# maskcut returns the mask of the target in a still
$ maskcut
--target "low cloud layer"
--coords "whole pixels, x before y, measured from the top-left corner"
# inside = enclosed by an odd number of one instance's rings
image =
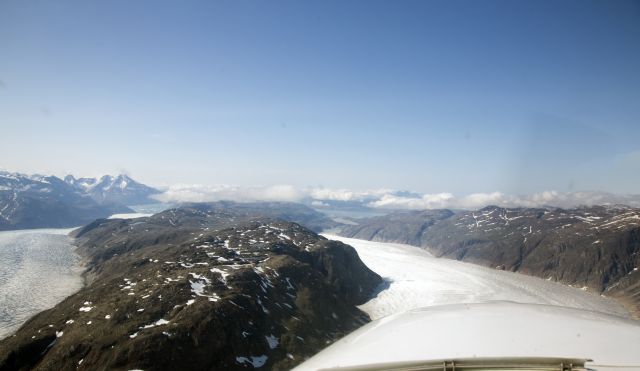
[[[208,186],[204,185],[174,185],[156,197],[159,201],[172,203],[191,202],[202,202],[226,200],[243,202],[266,201],[303,202],[315,207],[331,207],[332,202],[346,203],[381,209],[398,209],[413,210],[446,208],[457,209],[476,209],[491,205],[507,207],[560,207],[567,208],[585,205],[604,205],[623,204],[640,208],[640,195],[619,195],[603,192],[575,192],[567,193],[548,191],[526,195],[510,195],[499,192],[480,193],[458,196],[451,193],[420,194],[404,191],[400,192],[386,189],[361,191],[343,189],[313,188],[300,189],[290,185],[278,185],[262,187],[246,187],[223,185]]]
[[[428,194],[418,197],[405,197],[390,195],[385,195],[380,199],[369,203],[369,207],[392,209],[412,209],[416,210],[423,209],[445,208],[464,209],[476,209],[491,205],[506,207],[558,207],[567,208],[580,206],[625,204],[629,206],[640,207],[640,195],[618,195],[602,192],[580,192],[564,193],[553,191],[546,191],[538,193],[517,196],[504,194],[499,192],[470,194],[462,197],[456,197],[450,193]]]
[[[297,202],[304,198],[305,195],[294,187],[289,185],[277,185],[265,187],[245,187],[222,185],[209,186],[208,185],[177,185],[171,186],[163,193],[154,197],[162,202],[176,203],[185,202],[203,202],[227,200],[243,202],[262,201],[276,201]]]
[[[332,201],[368,201],[376,199],[393,192],[393,190],[385,189],[361,191],[356,191],[345,189],[314,188],[313,188],[306,191],[309,197],[315,200]]]

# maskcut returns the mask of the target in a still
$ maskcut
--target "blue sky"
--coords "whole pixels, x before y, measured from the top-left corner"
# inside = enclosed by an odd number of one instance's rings
[[[200,183],[207,184],[319,186],[354,189],[393,188],[429,193],[449,192],[460,194],[497,191],[515,195],[554,189],[561,192],[588,190],[640,194],[640,2],[621,1],[205,1],[28,1],[0,0],[0,167],[13,171],[84,175],[123,172],[150,184]]]

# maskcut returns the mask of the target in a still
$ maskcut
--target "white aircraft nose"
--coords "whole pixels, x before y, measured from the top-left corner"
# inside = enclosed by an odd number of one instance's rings
[[[387,317],[371,322],[335,343],[297,367],[297,371],[341,368],[366,370],[391,368],[429,370],[428,365],[438,366],[440,370],[448,370],[442,362],[449,361],[458,370],[494,370],[485,366],[497,361],[512,362],[510,369],[545,369],[541,368],[516,368],[517,363],[525,366],[535,360],[543,367],[546,362],[555,364],[556,370],[562,362],[566,365],[573,364],[574,371],[586,363],[588,368],[594,370],[640,370],[640,322],[611,315],[563,307],[507,302],[491,302],[480,304],[466,304],[446,305],[413,310]],[[485,368],[462,367],[466,361],[467,366],[484,366]]]

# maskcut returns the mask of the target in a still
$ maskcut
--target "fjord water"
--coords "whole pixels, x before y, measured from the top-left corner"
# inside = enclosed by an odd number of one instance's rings
[[[30,317],[45,309],[52,307],[59,302],[82,287],[83,281],[81,276],[80,257],[73,252],[75,248],[71,243],[71,238],[66,235],[74,228],[69,229],[40,229],[8,231],[0,232],[0,339],[9,335]]]

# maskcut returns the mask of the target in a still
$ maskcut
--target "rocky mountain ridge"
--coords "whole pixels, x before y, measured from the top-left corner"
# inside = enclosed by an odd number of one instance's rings
[[[75,232],[78,251],[87,261],[87,286],[55,307],[32,318],[15,335],[0,342],[0,370],[36,369],[40,370],[81,369],[99,370],[252,369],[289,369],[327,345],[368,321],[368,316],[355,307],[367,300],[382,280],[361,262],[354,249],[339,242],[330,241],[295,223],[264,217],[263,213],[210,204],[188,206],[168,210],[150,217],[127,220],[98,220]]]
[[[230,213],[236,217],[262,217],[292,221],[301,224],[315,232],[321,232],[324,230],[334,228],[342,225],[322,213],[302,204],[291,202],[246,202],[224,201],[215,201],[217,202],[191,203],[184,203],[175,211],[190,210],[197,210],[205,213],[213,210]]]

